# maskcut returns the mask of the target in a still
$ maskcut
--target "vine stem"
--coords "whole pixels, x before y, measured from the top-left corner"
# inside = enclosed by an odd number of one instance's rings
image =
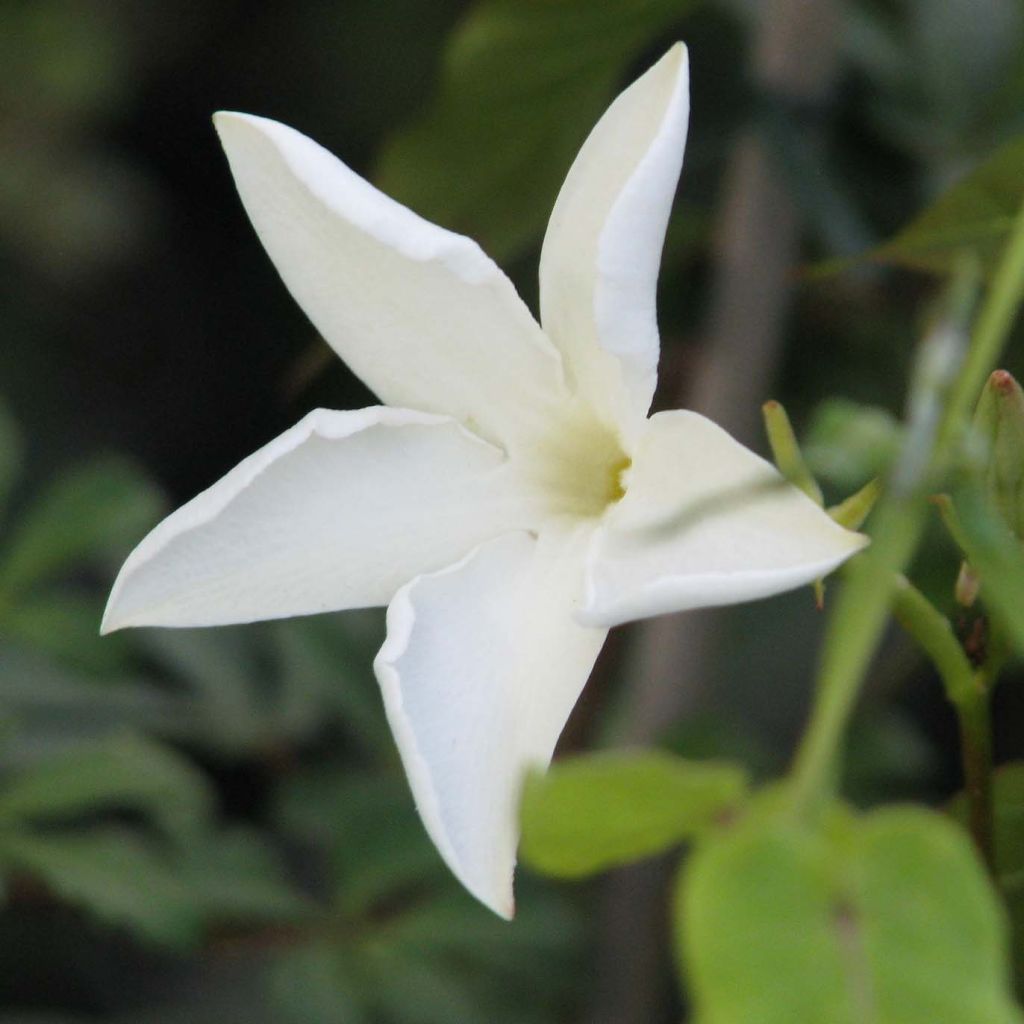
[[[880,507],[871,546],[853,563],[835,605],[826,634],[811,720],[800,744],[792,770],[792,797],[796,809],[813,813],[832,796],[835,780],[835,760],[857,695],[888,618],[890,594],[898,573],[910,562],[924,528],[925,512],[920,506],[908,502]]]
[[[970,344],[960,367],[943,358],[940,345],[924,343],[916,390],[912,390],[907,442],[893,475],[894,484],[878,505],[871,546],[849,566],[846,584],[834,607],[824,641],[811,720],[799,746],[791,774],[791,796],[794,809],[801,814],[817,814],[835,792],[838,757],[846,727],[887,620],[898,576],[911,561],[921,538],[927,515],[926,487],[937,467],[948,464],[962,437],[968,411],[1001,354],[1024,292],[1024,207],[1022,203],[971,336]],[[990,732],[987,722],[976,711],[970,719],[971,769],[988,779],[991,775]],[[955,309],[953,319],[945,331],[956,331],[956,316],[964,311]]]
[[[940,675],[946,695],[956,712],[961,740],[961,756],[968,813],[968,827],[976,846],[993,875],[995,871],[995,854],[992,786],[992,754],[990,708],[990,689],[997,673],[1000,656],[991,649],[986,664],[979,668],[972,666],[948,618],[904,578],[897,579],[892,604],[893,613],[902,628],[911,635],[930,659]]]

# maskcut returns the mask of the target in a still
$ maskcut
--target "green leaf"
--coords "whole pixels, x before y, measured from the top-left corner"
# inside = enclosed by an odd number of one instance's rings
[[[525,862],[542,871],[564,877],[583,876],[660,852],[703,830],[741,801],[747,788],[744,770],[730,763],[692,762],[658,751],[599,753],[559,761],[546,775],[532,774],[526,779],[521,806],[522,837],[520,852]]]
[[[1024,762],[1013,762],[1000,767],[993,775],[993,801],[995,862],[999,886],[1009,913],[1013,933],[1014,957],[1019,982],[1024,979]],[[951,813],[964,825],[968,820],[968,808],[965,794],[959,793],[950,805]]]
[[[752,820],[700,848],[685,870],[677,893],[676,918],[680,950],[701,1024],[983,1024],[1018,1024],[1023,1019],[1010,1000],[1005,924],[985,875],[963,831],[930,812],[899,809],[850,820],[838,815],[827,831],[815,832],[787,822]]]
[[[207,834],[189,846],[181,865],[181,877],[207,915],[217,921],[290,921],[308,917],[313,907],[285,881],[281,864],[256,832],[238,828]]]
[[[72,749],[44,760],[0,784],[0,825],[63,820],[104,812],[130,810],[148,817],[170,836],[191,841],[212,816],[212,798],[206,779],[185,758],[150,740],[126,735]]]
[[[0,757],[5,762],[22,760],[31,763],[49,755],[54,747],[66,748],[85,739],[104,738],[123,732],[128,726],[151,732],[183,738],[190,733],[191,718],[188,707],[165,690],[141,679],[112,676],[101,679],[85,674],[12,644],[0,644],[0,684],[3,694],[3,710],[18,722],[18,732],[0,748]],[[18,755],[12,757],[12,748],[20,748]]]
[[[121,633],[103,637],[99,636],[98,627],[102,613],[102,601],[96,597],[77,594],[44,591],[21,599],[7,608],[3,616],[3,630],[7,637],[58,659],[65,664],[99,675],[110,675],[126,666],[130,641]]]
[[[9,598],[63,571],[81,561],[123,556],[156,521],[163,507],[162,499],[152,485],[130,465],[118,459],[108,459],[71,472],[51,485],[26,512],[0,560],[0,588]]]
[[[1017,212],[1024,200],[1024,137],[1018,137],[1001,148],[945,193],[892,239],[868,254],[874,260],[940,273],[950,273],[966,253],[976,257],[986,273],[995,270]]]
[[[280,1007],[282,1021],[288,1024],[369,1024],[370,1016],[363,1008],[361,994],[345,974],[337,949],[326,940],[284,951],[273,964],[271,981],[273,1002]]]
[[[233,754],[267,745],[273,740],[275,733],[264,692],[268,687],[266,663],[262,660],[264,633],[260,628],[242,626],[208,630],[143,630],[133,639],[141,648],[187,688],[189,706],[193,716],[193,737],[203,743]]]
[[[124,830],[112,828],[71,835],[36,835],[19,831],[0,831],[0,863],[38,878],[62,898],[85,907],[97,916],[113,925],[124,926],[153,941],[178,946],[190,945],[198,938],[201,922],[195,903],[165,857],[134,835]]]
[[[278,789],[275,819],[283,830],[291,836],[300,837],[327,850],[336,879],[335,901],[339,910],[352,917],[367,913],[376,905],[392,905],[399,893],[434,888],[449,877],[417,818],[404,778],[395,773],[386,775],[355,772],[344,764],[294,776]]]
[[[615,0],[599,4],[588,0],[485,0],[474,7],[450,40],[444,60],[438,90],[421,115],[384,148],[375,180],[381,188],[422,215],[475,238],[496,260],[505,261],[517,256],[542,234],[559,188],[578,149],[642,49],[680,20],[694,4],[685,0]]]
[[[382,705],[378,686],[370,668],[375,653],[383,638],[375,635],[370,643],[361,642],[352,630],[348,613],[343,616],[319,616],[285,620],[268,624],[267,629],[273,640],[281,680],[279,714],[291,734],[307,732],[319,725],[326,716],[337,717],[351,743],[364,749],[373,758],[387,763],[395,761],[394,744]]]

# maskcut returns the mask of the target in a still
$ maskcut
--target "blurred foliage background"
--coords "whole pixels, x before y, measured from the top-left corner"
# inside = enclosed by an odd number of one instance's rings
[[[448,876],[413,812],[369,666],[384,625],[376,611],[223,630],[96,635],[102,605],[119,562],[157,519],[314,407],[355,408],[373,398],[325,348],[278,281],[241,210],[208,118],[218,107],[259,113],[298,126],[421,214],[480,239],[535,307],[538,248],[553,198],[578,146],[613,94],[679,37],[691,46],[693,112],[687,157],[661,275],[662,405],[689,404],[710,412],[763,452],[756,409],[769,396],[787,403],[820,477],[837,498],[865,481],[893,448],[909,359],[935,285],[927,275],[852,258],[881,243],[983,158],[1024,131],[1024,4],[1015,0],[393,0],[0,0],[0,1024],[271,1022],[320,1024],[678,1020],[686,1005],[669,972],[662,872],[657,863],[571,887],[520,873],[517,921],[509,927],[476,905]],[[645,742],[695,756],[735,754],[764,777],[784,768],[804,716],[820,618],[804,591],[765,603],[616,631],[563,739],[563,749]],[[906,797],[942,805],[959,787],[952,716],[931,673],[896,634],[879,662],[848,753],[847,794],[864,805]],[[1024,690],[1007,684],[996,695],[996,759],[1024,757]],[[914,578],[948,610],[959,559],[936,528]]]

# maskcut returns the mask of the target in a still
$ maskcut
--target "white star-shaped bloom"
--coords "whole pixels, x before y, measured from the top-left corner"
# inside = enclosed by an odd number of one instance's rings
[[[114,586],[102,627],[207,626],[387,604],[387,638],[374,664],[390,722],[424,826],[452,871],[473,895],[502,916],[512,916],[519,788],[526,767],[546,765],[611,626],[644,616],[765,597],[823,577],[864,544],[705,417],[682,410],[647,416],[655,385],[659,346],[655,300],[660,253],[683,155],[689,110],[687,52],[680,43],[614,101],[585,142],[561,190],[547,230],[540,262],[541,328],[498,267],[470,240],[428,223],[373,187],[313,141],[277,122],[238,113],[218,113],[216,124],[245,208],[287,287],[327,342],[386,405],[351,411],[316,410],[159,524],[128,558]]]

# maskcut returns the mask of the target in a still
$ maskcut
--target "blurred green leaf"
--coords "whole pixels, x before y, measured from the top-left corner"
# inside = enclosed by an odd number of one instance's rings
[[[125,669],[128,663],[129,639],[121,633],[103,637],[99,636],[98,627],[102,615],[103,601],[95,596],[73,593],[44,591],[26,596],[7,608],[3,618],[4,633],[12,640],[58,659],[61,663],[99,675],[110,675]]]
[[[405,779],[398,774],[380,775],[339,765],[294,776],[279,788],[275,818],[286,833],[315,843],[327,852],[334,877],[334,899],[340,911],[350,916],[368,913],[375,905],[391,903],[397,895],[420,892],[448,876],[441,859],[427,837],[415,812]]]
[[[829,833],[811,831],[786,822],[753,820],[699,849],[683,873],[676,903],[679,946],[701,1021],[729,1024],[1009,1024],[1022,1021],[1009,996],[1005,923],[984,873],[965,834],[938,816],[919,810],[885,810],[860,819],[834,822]]]
[[[371,757],[388,762],[396,762],[395,747],[383,708],[379,689],[371,669],[374,654],[383,637],[375,634],[368,644],[356,636],[346,616],[305,617],[270,624],[268,628],[273,637],[281,681],[279,712],[281,718],[293,732],[308,731],[321,721],[326,708],[336,709],[338,719],[352,743],[364,749]]]
[[[971,153],[982,152],[1001,136],[1000,128],[1020,119],[1019,85],[1007,95],[1008,79],[1019,71],[1024,13],[1016,0],[902,0],[892,4],[852,4],[844,9],[843,44],[852,64],[860,66],[872,83],[866,103],[868,113],[893,143],[942,171]]]
[[[0,782],[0,826],[30,822],[38,824],[117,810],[130,810],[148,817],[170,836],[188,842],[209,822],[213,804],[207,780],[187,759],[150,740],[135,736],[125,735],[65,751]]]
[[[185,703],[191,713],[193,736],[202,743],[233,753],[263,745],[272,738],[273,730],[266,713],[267,692],[272,684],[263,646],[264,634],[261,628],[242,627],[211,630],[172,630],[150,629],[138,632],[134,638],[137,644],[156,660],[161,669],[169,673],[187,692]]]
[[[207,833],[188,847],[180,866],[181,876],[194,898],[209,917],[218,922],[294,921],[311,916],[312,905],[285,882],[281,865],[258,833],[241,827]]]
[[[132,641],[169,677],[190,720],[189,739],[222,755],[264,754],[280,751],[283,744],[307,740],[331,722],[348,727],[355,741],[373,755],[395,757],[377,686],[369,668],[372,658],[338,616],[205,630],[133,630]]]
[[[286,951],[274,965],[272,977],[272,995],[281,1012],[281,1019],[289,1024],[367,1024],[372,1019],[362,1005],[361,993],[355,990],[340,964],[337,948],[328,942],[317,942]]]
[[[155,488],[131,464],[112,458],[73,471],[53,483],[28,509],[0,555],[0,595],[8,600],[83,560],[121,556],[128,552],[160,515],[164,503]]]
[[[742,768],[731,764],[687,761],[661,751],[599,753],[561,760],[547,774],[533,773],[526,778],[521,805],[522,840],[520,853],[523,861],[546,873],[566,877],[580,877],[660,852],[703,830],[726,812],[736,807],[745,795],[746,777]]]
[[[385,145],[376,176],[377,185],[424,216],[475,238],[497,261],[514,258],[542,234],[558,190],[581,143],[606,106],[629,67],[644,48],[677,23],[695,4],[694,0],[615,0],[599,4],[585,0],[484,0],[473,8],[449,41],[438,90],[421,115]]]
[[[164,854],[127,830],[114,827],[75,834],[33,834],[22,831],[0,830],[0,862],[37,878],[70,903],[81,904],[106,922],[128,928],[153,941],[176,946],[192,945],[199,936],[201,920],[194,901]]]
[[[994,848],[998,883],[1010,916],[1014,942],[1014,962],[1019,986],[1024,980],[1024,762],[1014,762],[999,767],[993,777]],[[965,795],[961,791],[950,804],[951,813],[965,826],[968,820],[968,807]]]
[[[806,433],[803,448],[805,458],[812,472],[844,491],[859,487],[871,478],[885,473],[901,446],[902,428],[894,416],[882,409],[862,405],[843,399],[828,399],[816,408]]]
[[[974,254],[988,273],[995,269],[1014,218],[1024,199],[1024,137],[1019,137],[1002,147],[946,192],[893,238],[868,254],[873,260],[940,273],[950,273],[966,253]]]
[[[7,643],[0,645],[0,685],[3,709],[19,726],[0,749],[0,763],[34,763],[86,740],[97,740],[122,733],[128,727],[168,736],[181,737],[189,735],[191,718],[187,705],[146,680],[124,676],[95,677],[59,663],[36,652]]]

